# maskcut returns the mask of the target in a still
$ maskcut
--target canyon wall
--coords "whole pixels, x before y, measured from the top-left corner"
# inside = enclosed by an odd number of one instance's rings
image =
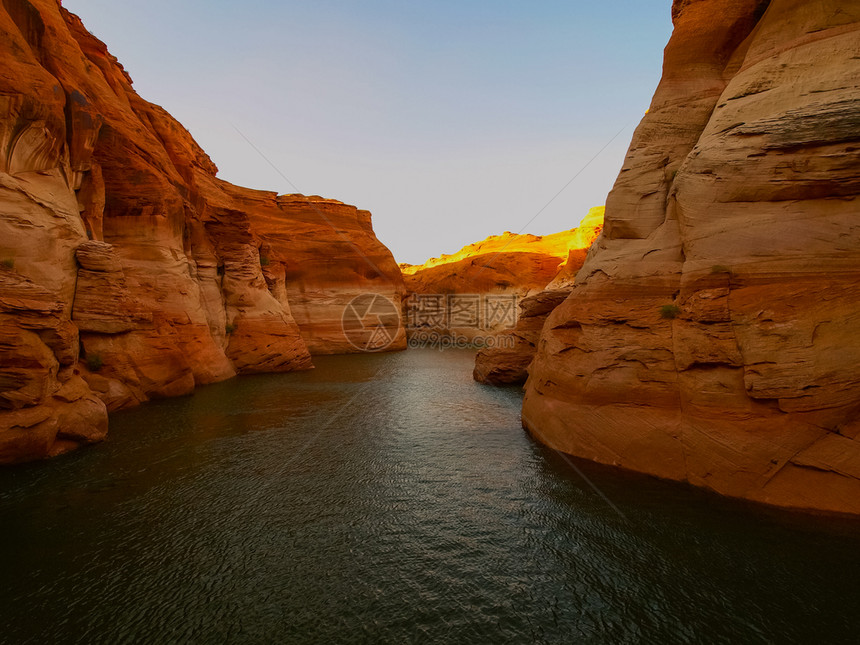
[[[288,371],[312,367],[309,349],[320,353],[354,350],[339,333],[340,303],[361,292],[385,294],[399,301],[405,287],[390,252],[374,237],[368,213],[334,201],[239,188],[216,178],[217,168],[184,128],[164,110],[138,97],[125,70],[96,38],[55,0],[3,0],[0,10],[0,42],[4,63],[0,71],[0,464],[47,457],[105,437],[108,412],[155,398],[191,393],[195,386],[246,373]]]
[[[519,302],[519,313],[514,328],[507,331],[499,332],[497,336],[501,341],[489,347],[481,348],[476,355],[473,377],[476,381],[491,385],[512,385],[525,383],[528,376],[528,368],[534,358],[543,327],[550,313],[569,296],[571,289],[564,288],[544,290],[523,299]]]
[[[516,308],[523,298],[543,291],[551,282],[562,289],[583,263],[587,250],[600,231],[603,223],[603,206],[589,210],[577,228],[543,236],[506,232],[466,246],[454,254],[432,258],[422,265],[400,265],[409,297],[406,302],[406,317],[410,333],[428,331],[470,339],[508,332],[517,321]],[[430,298],[438,298],[437,315],[431,324],[415,320],[416,295],[425,299],[417,301],[418,305]],[[478,324],[462,324],[471,317],[463,309],[466,297],[472,297],[480,314]],[[512,315],[493,318],[492,312],[495,305],[503,306],[513,302]]]
[[[566,260],[543,290],[530,293],[519,301],[519,312],[514,328],[498,332],[492,345],[480,349],[476,356],[473,378],[477,381],[493,385],[525,384],[528,374],[527,369],[535,355],[542,328],[548,316],[569,294],[591,246],[602,230],[605,207],[596,207],[591,209],[576,228],[568,232],[568,251]]]
[[[540,441],[572,455],[711,489],[718,493],[793,508],[860,514],[860,129],[860,4],[841,0],[676,0],[673,7],[674,33],[665,53],[664,74],[650,109],[637,130],[616,185],[608,198],[604,231],[592,249],[569,296],[547,319],[526,388],[522,422]]]

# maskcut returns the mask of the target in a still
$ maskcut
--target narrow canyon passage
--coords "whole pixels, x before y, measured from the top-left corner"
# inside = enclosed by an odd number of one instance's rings
[[[313,372],[245,377],[199,389],[193,396],[166,400],[112,415],[109,441],[63,458],[0,470],[0,544],[5,555],[0,583],[0,643],[246,642],[509,643],[534,642],[848,642],[856,636],[854,607],[860,553],[857,522],[763,511],[676,485],[586,465],[579,466],[623,514],[623,518],[558,455],[534,442],[520,427],[521,391],[485,387],[472,381],[473,351],[412,350],[396,354],[322,357]]]

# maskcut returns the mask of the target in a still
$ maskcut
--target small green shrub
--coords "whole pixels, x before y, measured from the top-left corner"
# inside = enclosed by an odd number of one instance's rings
[[[270,260],[268,257],[264,256],[260,256],[260,265],[264,267],[265,267],[270,265]]]
[[[225,332],[227,335],[231,335],[236,329],[236,325],[228,323],[225,328]]]
[[[681,311],[679,307],[673,304],[669,304],[667,305],[663,305],[660,309],[660,314],[661,318],[668,319],[672,319],[676,318]]]
[[[103,367],[104,363],[102,356],[99,353],[87,354],[85,361],[88,370],[92,372],[98,372]]]
[[[717,274],[718,273],[731,273],[731,270],[727,267],[723,265],[715,265],[711,267],[711,273]]]
[[[12,269],[13,268],[15,263],[14,259],[10,258],[6,258],[2,260],[0,260],[0,266],[10,269]]]

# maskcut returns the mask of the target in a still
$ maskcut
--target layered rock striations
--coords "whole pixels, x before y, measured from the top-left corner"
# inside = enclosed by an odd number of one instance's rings
[[[507,233],[492,236],[480,242],[468,245],[456,253],[431,259],[422,265],[400,265],[408,294],[439,296],[442,307],[448,307],[444,297],[452,295],[495,296],[509,296],[513,303],[540,292],[552,282],[564,288],[570,276],[574,276],[584,260],[587,250],[600,231],[603,223],[603,207],[590,209],[577,228],[545,236]],[[434,331],[468,337],[508,331],[510,325],[505,318],[497,325],[465,326],[456,324],[456,313],[444,310],[432,327]],[[511,316],[511,324],[516,320],[516,316]]]
[[[553,289],[541,291],[525,298],[519,303],[519,313],[514,328],[508,331],[499,332],[497,338],[501,340],[492,346],[480,349],[476,355],[473,377],[476,381],[492,385],[512,385],[525,383],[528,376],[528,368],[534,358],[544,323],[551,312],[565,300],[570,293],[570,289]]]
[[[238,373],[285,371],[312,367],[308,347],[320,352],[351,350],[334,329],[335,308],[352,293],[378,292],[396,297],[403,292],[402,277],[389,251],[373,236],[369,213],[336,202],[244,189],[216,179],[217,168],[178,122],[162,109],[138,97],[128,75],[103,44],[55,0],[5,0],[0,7],[0,34],[4,63],[0,71],[0,397],[0,464],[39,458],[104,438],[108,412],[153,398],[190,393],[196,385],[226,379]],[[291,311],[292,297],[298,305],[296,316]]]
[[[473,377],[480,382],[493,385],[525,384],[528,374],[527,369],[534,357],[543,325],[550,313],[566,299],[585,260],[588,250],[602,229],[605,207],[597,207],[592,209],[568,237],[569,246],[566,260],[543,290],[526,296],[519,303],[519,313],[514,328],[497,334],[493,345],[483,348],[477,353]]]
[[[526,389],[523,423],[540,440],[569,454],[707,488],[726,495],[795,508],[860,514],[860,143],[860,4],[829,0],[676,0],[673,9],[675,31],[665,53],[664,74],[650,109],[635,134],[621,174],[607,202],[605,228],[581,270],[570,296],[547,319]]]
[[[392,254],[376,237],[373,231],[369,212],[334,200],[296,195],[284,195],[277,198],[278,212],[251,211],[256,229],[265,231],[264,252],[274,254],[281,259],[290,309],[311,354],[349,353],[357,350],[344,335],[342,321],[343,311],[355,297],[369,293],[381,295],[399,307],[406,291],[400,270]],[[397,350],[406,348],[406,335],[402,324],[386,349]],[[280,221],[270,221],[269,215],[276,217]]]

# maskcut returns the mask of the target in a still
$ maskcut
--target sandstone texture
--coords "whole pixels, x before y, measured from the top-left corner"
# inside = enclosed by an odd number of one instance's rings
[[[576,279],[570,295],[547,319],[526,387],[523,423],[540,441],[569,454],[699,486],[727,495],[790,508],[860,514],[860,135],[860,4],[841,0],[676,0],[673,9],[675,31],[665,53],[664,74],[650,109],[635,134],[620,176],[607,201],[605,227]]]
[[[311,355],[355,352],[356,348],[343,336],[342,319],[343,311],[355,297],[370,293],[382,295],[399,309],[406,292],[400,270],[392,254],[376,237],[372,229],[370,212],[333,200],[297,195],[285,195],[278,198],[278,217],[290,224],[286,229],[264,219],[255,222],[259,228],[266,231],[266,247],[283,259],[286,282],[286,293],[292,313]],[[401,350],[406,348],[406,335],[402,323],[387,350]]]
[[[447,302],[445,297],[463,295],[510,297],[513,303],[542,291],[552,282],[563,288],[570,281],[584,261],[587,250],[601,230],[603,222],[603,206],[590,210],[577,228],[545,236],[539,236],[506,232],[466,246],[455,254],[432,258],[422,265],[400,265],[408,294],[423,296],[440,296],[440,307],[445,308],[439,317],[440,323],[428,327],[436,332],[469,338],[508,331],[517,317],[513,316],[509,325],[507,321],[475,327],[456,323],[456,314],[448,310],[454,305]],[[487,303],[481,302],[479,306],[485,307]],[[407,321],[411,320],[407,308]]]
[[[570,231],[567,258],[544,290],[527,296],[519,302],[519,312],[514,329],[498,332],[493,339],[494,343],[481,349],[477,354],[473,377],[477,381],[491,385],[509,385],[526,383],[528,375],[528,368],[535,355],[542,328],[549,314],[566,299],[585,260],[589,249],[602,229],[605,207],[597,207],[590,210],[577,228]]]
[[[238,373],[288,371],[313,367],[308,347],[320,352],[351,350],[336,333],[337,307],[352,294],[370,292],[400,298],[404,284],[392,256],[373,234],[368,213],[334,201],[239,188],[216,178],[217,168],[189,134],[167,111],[142,99],[133,90],[130,77],[102,43],[55,0],[5,0],[0,7],[0,42],[4,63],[0,70],[0,464],[50,456],[105,437],[108,412],[154,398],[187,394],[197,385],[230,378]],[[290,310],[295,296],[297,315]]]
[[[543,290],[525,298],[519,304],[520,309],[515,328],[507,332],[499,333],[512,341],[481,349],[477,354],[473,376],[476,381],[493,385],[509,385],[526,383],[528,375],[528,368],[535,355],[543,326],[550,313],[565,300],[570,293],[570,289]]]

